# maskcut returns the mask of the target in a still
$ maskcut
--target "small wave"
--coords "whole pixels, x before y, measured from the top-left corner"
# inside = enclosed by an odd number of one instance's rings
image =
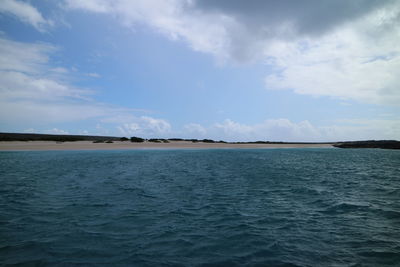
[[[371,208],[370,207],[369,205],[366,205],[351,203],[344,202],[344,203],[337,204],[333,206],[329,207],[321,212],[323,213],[332,215],[337,214],[342,214],[360,211],[367,211]]]
[[[379,251],[373,250],[371,251],[361,252],[357,254],[363,257],[370,258],[375,258],[380,259],[381,262],[392,263],[398,264],[400,261],[400,254],[397,252],[383,251]]]
[[[99,208],[104,207],[111,207],[115,206],[109,203],[103,202],[105,203],[96,203],[90,204],[90,207],[96,207],[94,208],[101,207]]]
[[[398,203],[399,188],[398,169],[400,158],[388,155],[385,165],[374,157],[365,157],[374,151],[322,150],[317,153],[309,150],[215,151],[202,151],[192,152],[182,151],[154,152],[150,151],[120,152],[116,155],[109,152],[64,152],[40,153],[21,159],[19,153],[6,156],[20,160],[22,166],[4,169],[3,186],[0,191],[0,226],[1,238],[0,255],[8,257],[5,264],[38,265],[99,265],[104,264],[130,266],[204,266],[210,265],[245,266],[348,266],[355,263],[367,263],[372,266],[395,265],[400,261],[400,233],[398,229],[400,214]],[[265,158],[262,162],[251,159],[254,154]],[[356,174],[358,168],[370,174]],[[63,168],[48,168],[62,164]],[[77,168],[81,174],[81,178],[75,173]],[[55,163],[53,155],[58,155]],[[385,156],[381,150],[379,155]]]
[[[291,190],[292,193],[298,194],[304,196],[318,196],[324,193],[322,192],[324,191],[306,187],[302,187],[300,188],[296,188]]]
[[[389,210],[380,210],[380,213],[384,215],[383,216],[389,219],[400,219],[400,213],[399,211]]]
[[[148,198],[152,198],[156,199],[157,197],[151,194],[150,194],[144,190],[140,188],[134,187],[128,187],[126,188],[121,188],[122,194],[126,194],[128,192],[134,193],[136,195],[142,197]]]
[[[400,190],[398,187],[397,189],[393,189],[386,193],[389,195],[394,195],[398,196],[400,194]]]

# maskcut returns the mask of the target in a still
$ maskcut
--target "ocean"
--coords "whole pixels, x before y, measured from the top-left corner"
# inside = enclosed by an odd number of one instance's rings
[[[0,265],[49,266],[304,266],[400,266],[400,151],[371,149],[322,149],[228,149],[168,150],[0,152]]]

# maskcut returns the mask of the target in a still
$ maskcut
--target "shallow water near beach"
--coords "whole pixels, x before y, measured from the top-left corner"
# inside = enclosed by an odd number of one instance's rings
[[[217,149],[213,150],[161,150],[0,152],[0,264],[52,265],[65,266],[83,265],[142,266],[334,266],[393,266],[400,263],[400,151],[388,150],[358,149]]]

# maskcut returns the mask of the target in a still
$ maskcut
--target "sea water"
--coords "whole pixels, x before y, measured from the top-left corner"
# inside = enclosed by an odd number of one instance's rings
[[[96,266],[100,265],[121,266],[355,266],[400,266],[400,151],[388,150],[358,149],[216,149],[212,150],[160,150],[0,152],[0,265],[57,266]]]

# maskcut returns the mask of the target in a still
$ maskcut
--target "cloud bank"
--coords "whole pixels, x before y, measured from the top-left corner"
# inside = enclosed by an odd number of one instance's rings
[[[184,126],[180,135],[186,138],[212,138],[216,140],[241,141],[265,141],[318,142],[356,140],[387,139],[400,139],[400,121],[395,119],[391,120],[372,120],[368,119],[358,120],[339,120],[334,122],[328,126],[317,126],[307,121],[294,122],[288,119],[269,119],[256,124],[249,124],[241,123],[228,119],[218,123],[208,126],[204,126],[197,124],[189,124]]]
[[[71,10],[81,10],[113,16],[123,25],[130,28],[147,27],[174,40],[180,40],[188,44],[193,50],[213,55],[220,62],[253,63],[266,64],[265,88],[276,90],[292,90],[296,93],[317,96],[326,96],[341,99],[350,99],[365,103],[400,106],[400,91],[398,85],[400,81],[400,47],[397,42],[400,38],[400,2],[390,0],[356,0],[352,1],[340,0],[336,1],[318,0],[294,1],[290,0],[272,1],[268,0],[242,1],[204,0],[200,1],[188,0],[161,0],[133,1],[117,0],[113,1],[101,0],[82,1],[66,0],[66,7]]]

